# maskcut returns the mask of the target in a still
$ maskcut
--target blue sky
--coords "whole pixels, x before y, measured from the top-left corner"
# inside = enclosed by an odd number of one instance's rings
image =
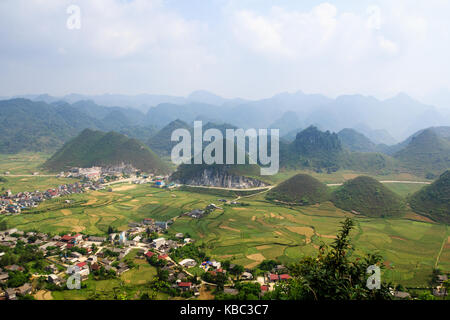
[[[450,87],[450,24],[449,19],[450,1],[446,0],[356,0],[336,1],[254,0],[37,0],[1,0],[0,5],[0,71],[0,96],[29,93],[45,93],[60,95],[74,92],[87,94],[120,93],[128,94],[149,93],[186,95],[195,90],[209,90],[225,97],[264,98],[280,92],[301,90],[307,93],[321,93],[331,96],[358,93],[384,98],[403,92],[424,100],[437,92],[447,92]],[[81,30],[70,30],[65,26],[69,16],[66,11],[70,5],[78,5],[81,11]]]

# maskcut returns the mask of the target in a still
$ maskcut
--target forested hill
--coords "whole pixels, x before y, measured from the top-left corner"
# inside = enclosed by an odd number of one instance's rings
[[[129,164],[140,170],[153,173],[168,173],[169,170],[166,164],[152,151],[142,143],[135,139],[129,138],[121,134],[114,132],[103,132],[86,129],[75,138],[69,141],[48,160],[44,165],[45,168],[52,171],[57,171],[66,170],[73,167],[107,166],[112,165]]]

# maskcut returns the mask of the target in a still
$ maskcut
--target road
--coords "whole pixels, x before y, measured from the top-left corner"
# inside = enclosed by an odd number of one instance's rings
[[[427,184],[425,185],[431,184],[431,182],[417,181],[401,181],[391,180],[388,180],[384,181],[378,181],[381,183],[396,183],[413,184]],[[344,184],[342,183],[337,183],[333,184],[327,184],[327,186],[340,186]]]

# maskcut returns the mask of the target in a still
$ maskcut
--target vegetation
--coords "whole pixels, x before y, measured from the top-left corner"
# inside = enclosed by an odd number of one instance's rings
[[[310,205],[326,201],[329,197],[329,193],[326,185],[320,182],[316,179],[306,174],[299,174],[283,182],[271,190],[267,194],[266,199],[271,200],[275,200],[287,203],[305,205]]]
[[[402,199],[397,195],[375,179],[365,176],[361,176],[348,181],[335,191],[332,198],[333,203],[339,208],[348,211],[373,217],[379,217],[398,216],[405,212],[405,205]]]
[[[329,246],[321,246],[317,258],[309,257],[302,258],[299,262],[293,264],[289,267],[290,273],[293,277],[286,283],[276,286],[275,290],[266,294],[268,298],[283,300],[385,300],[391,299],[389,288],[390,284],[381,281],[380,289],[372,290],[367,287],[367,281],[368,277],[367,270],[369,266],[376,265],[383,268],[381,255],[373,254],[369,254],[362,259],[351,256],[354,249],[351,244],[349,236],[354,224],[352,220],[347,218],[342,224],[342,227],[333,243]]]
[[[118,133],[112,132],[107,133],[85,129],[80,135],[68,142],[49,159],[45,162],[44,167],[49,170],[56,171],[66,170],[71,167],[82,167],[115,165],[119,165],[123,163],[132,165],[136,168],[147,172],[168,173],[168,168],[164,162],[155,154],[149,149],[137,140],[128,138]]]
[[[418,213],[427,215],[434,220],[449,224],[450,222],[450,170],[447,170],[434,182],[430,185],[423,188],[417,192],[411,197],[410,202],[411,208]]]
[[[402,165],[413,172],[424,176],[430,173],[438,174],[450,167],[450,142],[448,139],[442,138],[432,129],[427,129],[417,135],[412,137],[408,145],[393,155],[395,158],[401,161]]]

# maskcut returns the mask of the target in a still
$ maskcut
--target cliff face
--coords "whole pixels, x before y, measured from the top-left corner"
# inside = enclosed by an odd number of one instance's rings
[[[194,176],[183,178],[178,177],[173,179],[173,182],[182,184],[198,186],[220,187],[227,188],[240,188],[244,189],[249,188],[254,188],[268,186],[263,182],[256,179],[243,176],[234,175],[227,172],[220,172],[216,170],[210,169],[205,169]]]

